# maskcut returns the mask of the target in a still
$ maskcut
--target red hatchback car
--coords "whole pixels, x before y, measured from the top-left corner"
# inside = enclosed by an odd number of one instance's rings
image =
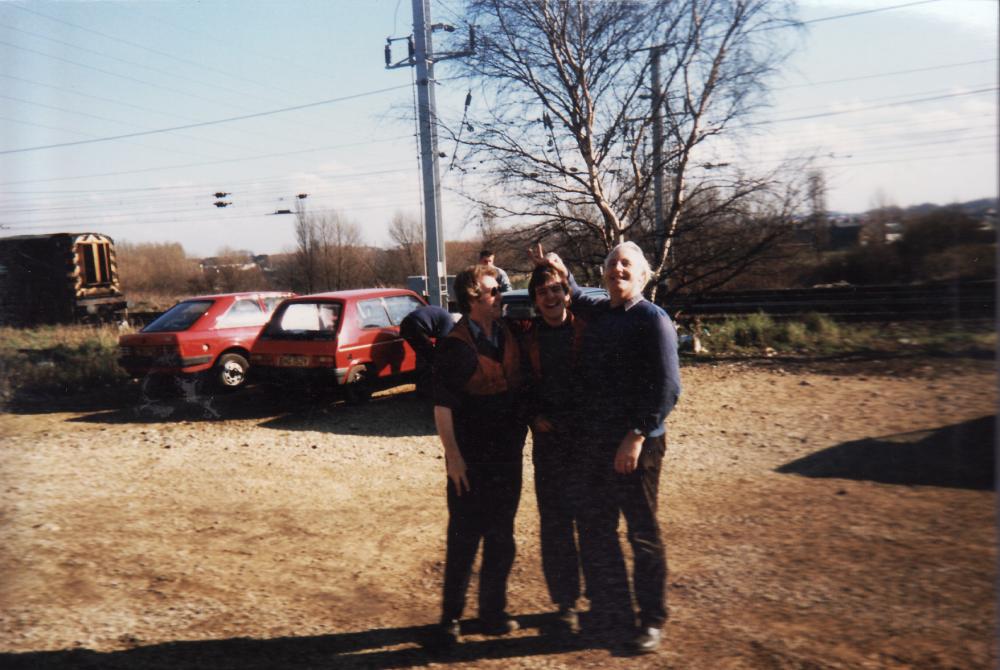
[[[375,389],[411,382],[417,359],[412,349],[401,337],[399,325],[406,315],[426,303],[414,293],[403,289],[360,289],[301,296],[287,300],[278,307],[254,344],[250,358],[253,380],[271,383],[339,387],[350,402],[364,402]]]
[[[295,294],[284,292],[244,292],[192,297],[177,303],[137,333],[122,335],[119,339],[119,363],[132,377],[145,377],[155,375],[205,375],[221,389],[235,389],[246,381],[250,349],[259,332],[277,306],[285,299]]]

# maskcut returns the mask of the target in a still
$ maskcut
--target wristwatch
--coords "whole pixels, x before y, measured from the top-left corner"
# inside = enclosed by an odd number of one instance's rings
[[[642,436],[644,435],[644,431],[642,429],[638,428],[634,428],[630,430],[634,435],[638,436]]]

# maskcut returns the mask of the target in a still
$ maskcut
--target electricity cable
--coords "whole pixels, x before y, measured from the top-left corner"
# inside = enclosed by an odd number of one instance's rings
[[[6,150],[0,151],[0,155],[5,155],[57,148],[69,147],[149,135],[167,133],[194,128],[204,127],[263,117],[347,101],[398,90],[409,87],[406,85],[399,85],[370,91],[318,101],[250,114],[172,127],[86,140]]]

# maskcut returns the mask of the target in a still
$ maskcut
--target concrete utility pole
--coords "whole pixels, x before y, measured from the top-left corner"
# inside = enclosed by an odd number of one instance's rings
[[[401,38],[388,38],[385,48],[386,69],[408,66],[416,66],[421,167],[424,193],[425,259],[427,278],[427,290],[430,303],[447,308],[448,299],[444,233],[440,205],[440,181],[438,161],[439,154],[436,126],[436,111],[434,85],[434,62],[472,53],[473,39],[470,33],[470,49],[460,52],[434,54],[431,35],[435,29],[454,31],[454,27],[444,24],[430,24],[430,0],[412,0],[414,31],[413,36],[405,38],[408,45],[408,57],[394,64],[391,55],[391,44]]]
[[[445,243],[440,207],[440,182],[438,158],[434,80],[432,30],[425,20],[430,14],[430,0],[413,0],[415,51],[414,55],[417,75],[418,108],[422,174],[424,193],[425,247],[428,295],[431,303],[446,308],[448,301],[447,291]]]

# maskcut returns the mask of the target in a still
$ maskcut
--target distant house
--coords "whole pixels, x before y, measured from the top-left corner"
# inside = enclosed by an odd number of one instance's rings
[[[995,232],[997,229],[997,210],[994,208],[988,208],[980,215],[979,222],[979,230],[984,231]]]
[[[868,242],[866,238],[863,242],[862,231],[865,223],[861,216],[854,215],[841,215],[830,219],[826,230],[827,248],[832,249],[844,249]]]
[[[886,243],[895,243],[901,241],[903,234],[903,225],[898,222],[889,222],[884,224],[884,232],[883,241]]]

